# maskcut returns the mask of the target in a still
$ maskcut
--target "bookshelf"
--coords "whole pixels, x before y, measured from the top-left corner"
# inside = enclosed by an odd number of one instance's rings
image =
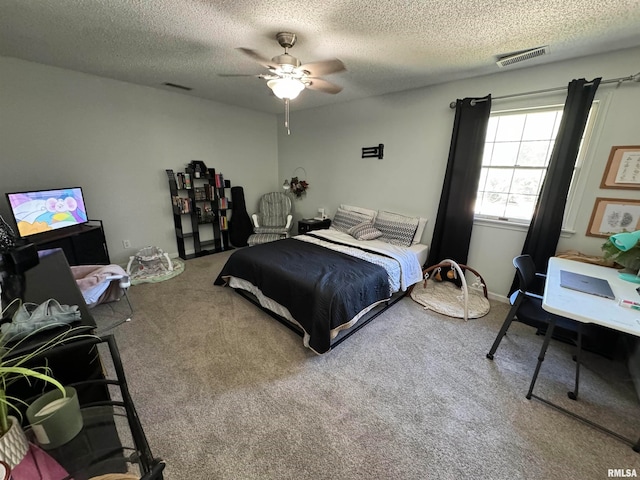
[[[215,168],[202,169],[192,163],[184,171],[176,173],[171,169],[166,170],[169,186],[176,239],[179,256],[184,260],[233,249],[229,241],[228,222],[228,214],[232,206],[227,197],[227,191],[231,186],[230,180],[225,180],[222,173],[216,173]]]

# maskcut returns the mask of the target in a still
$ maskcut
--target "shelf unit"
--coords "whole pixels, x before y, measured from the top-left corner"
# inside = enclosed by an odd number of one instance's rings
[[[69,264],[73,266],[82,265],[110,264],[110,260],[104,232],[103,224],[101,220],[90,220],[85,224],[44,233],[34,236],[32,240],[38,251],[60,248],[63,250]]]
[[[171,197],[175,232],[179,256],[185,260],[233,249],[229,241],[228,222],[228,213],[231,209],[231,203],[227,197],[226,192],[231,186],[230,181],[224,179],[222,173],[216,174],[215,168],[208,168],[205,172],[197,171],[200,176],[196,177],[196,171],[191,164],[184,172],[176,173],[170,169],[166,169]],[[193,253],[186,254],[192,249]]]

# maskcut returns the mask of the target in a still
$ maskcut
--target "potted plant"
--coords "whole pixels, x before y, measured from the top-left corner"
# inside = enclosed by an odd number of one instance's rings
[[[7,390],[12,384],[21,379],[34,380],[39,380],[54,386],[60,399],[73,398],[75,392],[65,387],[51,375],[51,370],[46,366],[29,368],[25,365],[35,358],[61,344],[81,338],[93,337],[93,335],[84,333],[74,333],[77,331],[87,331],[82,327],[70,327],[65,324],[60,324],[67,328],[28,353],[14,354],[28,340],[41,333],[44,328],[36,330],[27,336],[10,345],[6,343],[5,335],[0,333],[0,461],[5,461],[12,469],[26,456],[29,446],[18,418],[22,418],[20,406],[29,407],[24,400],[8,395]],[[66,404],[74,402],[64,400],[58,403]],[[3,317],[11,304],[2,311]]]
[[[83,424],[77,392],[73,387],[67,386],[62,389],[55,389],[44,394],[37,399],[27,408],[26,415],[39,444],[45,450],[56,448],[72,440],[82,429]]]
[[[640,270],[640,244],[638,243],[626,250],[622,250],[613,243],[610,237],[602,246],[603,256],[605,260],[614,262],[635,274]]]

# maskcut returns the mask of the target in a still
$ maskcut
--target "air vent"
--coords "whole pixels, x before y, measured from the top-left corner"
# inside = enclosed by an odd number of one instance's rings
[[[549,46],[545,46],[536,48],[514,53],[501,57],[495,63],[501,68],[509,66],[513,64],[529,60],[549,53],[550,51]]]
[[[170,87],[187,91],[191,91],[193,89],[190,87],[188,87],[177,84],[172,83],[168,82],[166,82],[162,84],[169,87]]]

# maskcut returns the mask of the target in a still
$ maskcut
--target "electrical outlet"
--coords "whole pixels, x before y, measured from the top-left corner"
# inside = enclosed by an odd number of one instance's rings
[[[130,240],[123,240],[122,243],[124,248],[131,248],[131,244]]]

